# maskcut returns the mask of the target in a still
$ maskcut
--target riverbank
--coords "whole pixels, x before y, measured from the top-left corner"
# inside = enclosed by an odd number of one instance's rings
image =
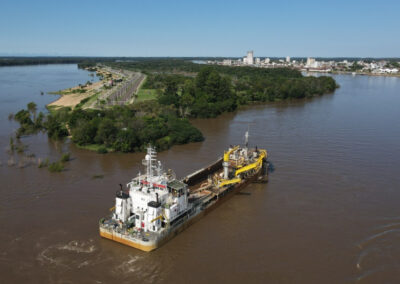
[[[61,140],[69,136],[74,144],[86,149],[103,153],[111,151],[122,152],[141,152],[150,143],[160,150],[165,150],[176,144],[204,141],[202,133],[192,125],[188,118],[209,118],[218,116],[223,113],[235,111],[239,106],[256,102],[272,102],[295,99],[309,98],[333,92],[338,87],[334,79],[326,76],[316,77],[303,77],[300,73],[287,69],[265,70],[245,69],[229,69],[237,74],[234,82],[224,72],[213,67],[202,68],[194,78],[171,74],[157,73],[146,75],[135,68],[130,71],[123,68],[99,66],[88,67],[102,79],[95,84],[89,81],[84,85],[62,90],[56,93],[62,96],[58,100],[47,105],[50,114],[37,116],[29,108],[18,111],[17,121],[21,124],[17,136],[32,134],[42,130],[46,131],[50,139]],[[265,89],[259,89],[259,85],[266,85]],[[243,90],[243,81],[248,84]],[[238,84],[238,80],[242,80],[242,85]],[[175,69],[169,66],[170,71]]]
[[[400,77],[400,73],[391,74],[383,73],[384,74],[378,73],[360,72],[341,71],[330,71],[312,70],[308,70],[303,72],[311,73],[326,74],[345,75],[360,75],[365,76],[384,77]]]
[[[104,66],[97,66],[94,68],[90,68],[90,71],[95,71],[98,78],[100,78],[100,81],[93,83],[90,80],[83,85],[81,84],[77,86],[53,92],[48,92],[51,94],[61,95],[61,97],[47,105],[48,108],[57,109],[65,107],[69,107],[72,109],[78,106],[83,109],[92,108],[98,108],[103,105],[112,104],[113,102],[113,97],[120,99],[120,95],[124,90],[129,89],[132,93],[128,94],[126,102],[132,101],[134,97],[144,80],[145,76],[139,73],[122,71],[118,71]],[[136,86],[136,88],[128,88],[133,82]]]
[[[99,82],[88,84],[81,86],[77,86],[55,92],[51,92],[50,94],[60,95],[60,97],[54,101],[47,105],[47,107],[58,109],[64,107],[71,107],[72,109],[77,106],[80,102],[93,96],[99,93],[104,83],[103,81],[99,81]]]

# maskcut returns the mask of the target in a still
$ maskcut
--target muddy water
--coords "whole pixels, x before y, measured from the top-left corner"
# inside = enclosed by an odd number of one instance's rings
[[[4,283],[118,283],[155,282],[196,283],[200,282],[299,283],[396,283],[400,281],[400,140],[400,80],[396,78],[335,76],[341,87],[333,94],[310,100],[248,107],[215,119],[193,121],[207,137],[204,142],[174,147],[158,155],[166,167],[174,169],[178,176],[183,176],[215,159],[228,145],[242,142],[244,132],[249,126],[251,143],[268,149],[275,169],[268,184],[252,184],[245,189],[246,194],[235,196],[155,252],[145,253],[99,238],[97,222],[113,205],[113,199],[119,183],[125,183],[137,173],[143,154],[113,154],[101,155],[78,149],[72,145],[52,143],[43,135],[22,139],[29,147],[27,151],[43,157],[58,158],[62,151],[70,151],[73,158],[63,173],[53,174],[28,163],[22,168],[7,166],[8,153],[2,153],[0,201],[0,275]],[[15,162],[20,158],[15,153]],[[3,126],[2,137],[6,137]]]

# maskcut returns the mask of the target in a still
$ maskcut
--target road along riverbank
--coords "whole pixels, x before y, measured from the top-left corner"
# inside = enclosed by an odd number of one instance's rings
[[[144,74],[137,72],[124,71],[120,70],[115,70],[107,67],[99,66],[95,68],[96,76],[101,80],[97,82],[88,81],[84,84],[80,84],[77,86],[50,93],[51,94],[62,95],[60,97],[46,106],[50,109],[58,109],[64,107],[74,108],[78,106],[83,109],[92,108],[98,108],[109,105],[118,105],[130,103],[134,100],[134,96],[138,91],[146,77]]]

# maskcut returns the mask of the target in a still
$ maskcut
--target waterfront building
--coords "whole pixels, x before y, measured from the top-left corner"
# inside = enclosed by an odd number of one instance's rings
[[[238,66],[249,65],[257,67],[271,68],[278,67],[289,67],[306,71],[325,72],[336,71],[353,72],[350,68],[356,64],[362,67],[356,72],[376,74],[400,74],[395,61],[382,60],[369,62],[364,60],[350,61],[346,59],[339,61],[332,60],[328,61],[318,61],[314,58],[308,57],[305,63],[303,59],[297,60],[291,60],[290,56],[276,60],[273,62],[268,58],[261,59],[260,57],[254,58],[253,51],[248,51],[246,55],[242,58],[234,59],[227,59],[211,61],[207,61],[208,64],[215,64],[229,66]],[[116,81],[113,82],[115,85]]]
[[[228,65],[228,66],[232,65],[232,60],[230,59],[224,59],[223,61],[223,65]]]
[[[315,63],[315,58],[308,57],[307,59],[306,66],[309,67],[313,67],[313,66]]]
[[[254,60],[253,51],[248,51],[247,54],[247,58],[246,63],[250,65],[253,65],[254,64]]]

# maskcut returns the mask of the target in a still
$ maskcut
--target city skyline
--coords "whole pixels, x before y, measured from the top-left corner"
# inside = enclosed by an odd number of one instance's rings
[[[400,24],[398,14],[400,3],[393,1],[353,1],[349,3],[341,0],[335,2],[307,1],[300,4],[287,1],[268,3],[260,1],[231,1],[228,6],[224,1],[203,1],[194,3],[186,1],[118,1],[112,4],[104,1],[87,1],[82,3],[75,1],[56,3],[52,1],[21,1],[17,3],[3,0],[0,4],[3,15],[0,19],[0,55],[5,56],[116,56],[139,57],[239,57],[248,50],[256,50],[258,57],[399,57],[400,40],[396,35],[396,29]]]

